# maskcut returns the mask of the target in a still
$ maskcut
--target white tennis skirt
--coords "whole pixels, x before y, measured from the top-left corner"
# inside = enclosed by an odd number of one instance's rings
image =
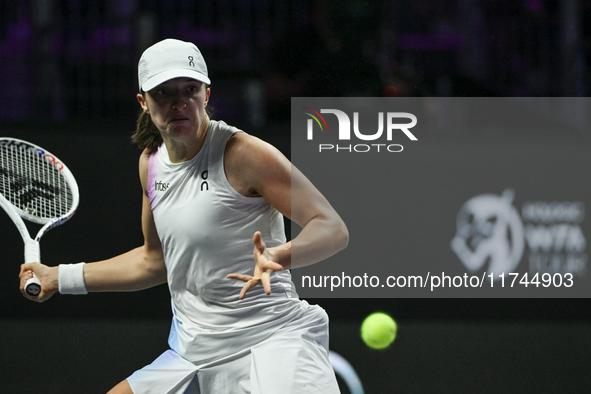
[[[137,371],[127,379],[134,394],[213,394],[217,393],[232,394],[303,394],[316,393],[331,394],[340,392],[335,375],[328,358],[328,316],[320,306],[312,306],[299,318],[278,330],[267,339],[251,348],[205,365],[196,365],[182,357],[172,350],[166,351],[151,364]]]

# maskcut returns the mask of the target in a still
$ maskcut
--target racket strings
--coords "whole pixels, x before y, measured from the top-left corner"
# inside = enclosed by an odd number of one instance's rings
[[[26,145],[0,144],[0,191],[9,202],[26,213],[42,218],[54,218],[66,215],[73,206],[73,196],[70,186],[58,168],[62,163],[56,163],[50,158],[44,158],[41,152]]]

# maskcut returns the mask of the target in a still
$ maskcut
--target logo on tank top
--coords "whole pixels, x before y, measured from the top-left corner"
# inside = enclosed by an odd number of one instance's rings
[[[208,174],[208,170],[206,170],[201,173],[202,182],[200,186],[200,190],[203,191],[207,191],[209,190],[208,181],[207,183]]]
[[[169,188],[170,184],[171,183],[166,183],[158,181],[155,181],[155,185],[154,190],[157,191],[165,191]]]

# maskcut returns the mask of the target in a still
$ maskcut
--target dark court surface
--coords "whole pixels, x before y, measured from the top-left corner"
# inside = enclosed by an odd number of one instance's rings
[[[380,351],[367,348],[359,337],[359,321],[332,319],[330,349],[347,359],[357,372],[367,393],[581,393],[591,387],[591,378],[588,372],[591,361],[590,322],[527,321],[487,321],[471,322],[463,320],[399,320],[398,338],[390,348]],[[40,320],[21,320],[8,319],[0,321],[0,355],[0,393],[38,392],[46,394],[103,393],[137,369],[149,363],[167,348],[169,320]],[[343,380],[339,379],[344,394],[349,392]]]

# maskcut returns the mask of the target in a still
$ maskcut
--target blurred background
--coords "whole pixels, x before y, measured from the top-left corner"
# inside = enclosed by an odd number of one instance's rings
[[[209,68],[214,116],[269,141],[290,157],[290,98],[306,96],[493,97],[588,96],[591,40],[591,0],[397,0],[393,1],[333,0],[41,0],[0,1],[0,7],[0,135],[30,140],[57,155],[75,173],[81,192],[81,205],[71,222],[48,233],[41,242],[42,260],[49,265],[104,259],[126,251],[142,242],[140,223],[141,190],[137,174],[138,149],[129,142],[139,110],[137,102],[137,63],[143,50],[164,37],[192,41],[201,49]],[[345,357],[357,372],[367,393],[410,393],[585,392],[591,385],[588,371],[591,366],[591,301],[584,299],[359,299],[309,299],[325,307],[331,318],[331,349]],[[42,306],[25,300],[19,293],[17,276],[22,257],[21,238],[7,216],[0,218],[0,252],[6,268],[0,278],[2,301],[0,308],[0,393],[21,393],[23,385],[43,393],[102,393],[165,351],[171,313],[167,288],[163,286],[138,293],[56,296]],[[374,351],[362,344],[358,331],[363,317],[377,310],[388,312],[399,322],[398,340],[388,350]],[[462,138],[452,132],[437,138]],[[349,392],[346,383],[339,377],[343,393]]]

